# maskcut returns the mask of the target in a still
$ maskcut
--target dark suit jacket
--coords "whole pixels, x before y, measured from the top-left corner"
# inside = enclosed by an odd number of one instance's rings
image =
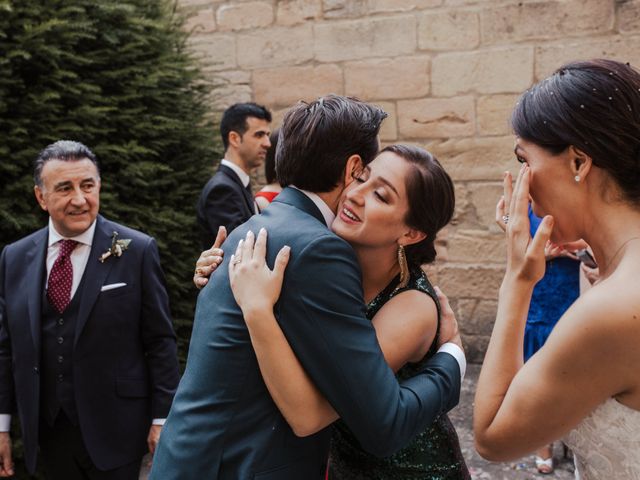
[[[152,418],[166,418],[179,378],[175,336],[171,322],[167,292],[155,242],[151,237],[98,216],[92,247],[84,275],[84,288],[77,320],[72,361],[75,398],[80,426],[87,450],[96,466],[105,471],[140,459],[146,449],[146,439]],[[11,413],[17,409],[22,429],[27,467],[33,472],[35,466],[38,441],[40,389],[41,309],[42,293],[45,283],[48,228],[44,228],[6,247],[0,258],[0,413]],[[110,248],[112,231],[118,231],[120,239],[132,239],[129,247],[120,258],[109,257],[103,264],[98,261],[99,256]],[[102,285],[126,283],[124,287],[101,292]]]
[[[220,226],[225,226],[228,233],[249,219],[255,212],[255,203],[253,197],[248,192],[235,172],[230,168],[224,165],[220,165],[218,171],[207,183],[203,189],[197,204],[197,217],[201,235],[202,248],[207,249],[211,247],[215,239]]]
[[[425,372],[400,385],[385,362],[370,321],[365,316],[360,271],[352,248],[327,228],[318,209],[311,200],[298,190],[286,188],[261,215],[256,215],[232,233],[224,246],[229,253],[249,229],[257,233],[260,227],[268,228],[268,264],[272,265],[278,250],[285,244],[292,248],[280,299],[276,305],[276,316],[287,338],[306,371],[367,450],[383,457],[399,449],[443,412],[453,407],[459,399],[460,371],[456,360],[447,353],[436,354],[428,363]],[[262,378],[241,311],[235,302],[229,285],[228,262],[231,255],[226,255],[224,263],[216,271],[199,296],[187,365],[154,458],[151,476],[152,480],[241,479],[322,479],[325,472],[330,428],[304,438],[296,437],[272,400]]]

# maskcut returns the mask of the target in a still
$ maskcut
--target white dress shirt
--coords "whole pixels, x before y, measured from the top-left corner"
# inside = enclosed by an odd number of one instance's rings
[[[447,342],[438,349],[438,353],[441,352],[447,353],[453,356],[459,365],[462,382],[466,373],[466,369],[467,365],[465,353],[457,344],[451,342]],[[315,193],[300,189],[290,184],[289,186],[298,190],[307,196],[317,206],[325,220],[326,225],[330,228],[335,218],[335,214],[327,204]]]

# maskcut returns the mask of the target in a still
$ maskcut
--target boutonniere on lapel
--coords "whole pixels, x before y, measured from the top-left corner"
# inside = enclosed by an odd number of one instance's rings
[[[111,256],[117,257],[121,257],[123,253],[128,247],[132,239],[118,239],[118,232],[114,231],[112,235],[112,240],[111,247],[99,257],[99,261],[102,263]]]

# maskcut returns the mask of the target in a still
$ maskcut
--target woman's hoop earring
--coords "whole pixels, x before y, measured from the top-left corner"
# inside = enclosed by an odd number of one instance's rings
[[[405,250],[403,245],[399,245],[397,253],[398,258],[398,262],[400,269],[400,276],[399,283],[396,289],[405,288],[409,281],[409,269],[407,260]]]

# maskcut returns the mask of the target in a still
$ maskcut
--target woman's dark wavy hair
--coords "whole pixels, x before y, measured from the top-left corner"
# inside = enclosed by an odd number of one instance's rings
[[[554,74],[537,84],[522,95],[513,112],[511,121],[515,135],[546,149],[553,154],[559,154],[572,145],[592,158],[594,165],[608,172],[619,186],[625,200],[633,204],[640,204],[640,74],[628,64],[606,59],[571,62],[559,68]]]
[[[380,152],[392,152],[408,162],[411,168],[410,172],[406,178],[406,188],[409,208],[404,221],[408,226],[426,234],[426,238],[420,242],[404,247],[408,263],[412,265],[420,265],[434,262],[436,257],[435,242],[437,233],[450,222],[453,216],[455,207],[455,196],[453,182],[438,160],[430,152],[414,146],[404,145],[389,145]]]

